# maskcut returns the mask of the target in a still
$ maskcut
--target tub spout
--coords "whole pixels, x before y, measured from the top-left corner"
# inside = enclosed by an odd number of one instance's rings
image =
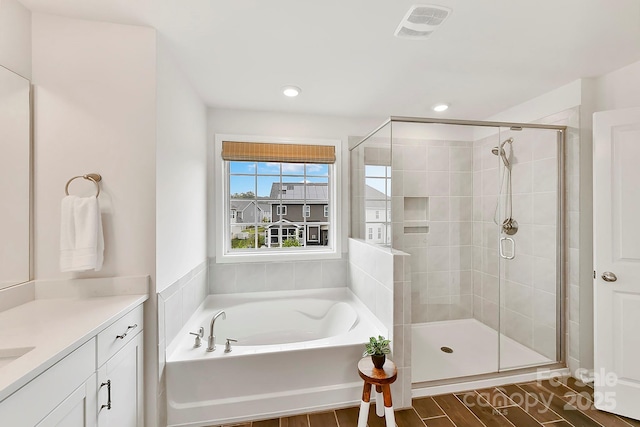
[[[222,315],[224,321],[225,319],[226,321],[226,314],[223,310],[219,310],[213,317],[210,324],[210,333],[208,339],[208,346],[206,350],[208,352],[213,352],[216,348],[215,341],[214,328],[215,322],[218,317]]]

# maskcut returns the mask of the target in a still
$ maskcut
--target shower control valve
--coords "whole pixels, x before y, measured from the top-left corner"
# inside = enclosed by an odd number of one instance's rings
[[[230,353],[232,350],[230,341],[231,342],[238,342],[238,340],[229,338],[227,338],[226,341],[224,353]]]
[[[516,220],[510,217],[506,219],[505,219],[502,224],[502,232],[508,235],[513,235],[517,233],[518,229],[518,224]]]
[[[193,332],[189,332],[189,334],[194,335],[195,335],[195,339],[194,346],[192,347],[196,348],[200,347],[202,344],[202,338],[204,335],[204,328],[202,327],[200,327],[197,333]]]

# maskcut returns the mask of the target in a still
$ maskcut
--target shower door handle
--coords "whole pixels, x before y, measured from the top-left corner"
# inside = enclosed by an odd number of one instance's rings
[[[515,258],[515,242],[513,238],[507,237],[502,237],[500,238],[499,247],[499,251],[500,257],[505,258],[503,259],[511,260]],[[504,249],[504,243],[506,242],[510,242],[511,244],[511,248],[510,255],[506,255]]]

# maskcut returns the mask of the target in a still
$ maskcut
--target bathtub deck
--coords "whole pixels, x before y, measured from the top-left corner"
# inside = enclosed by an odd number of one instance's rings
[[[488,373],[510,369],[540,365],[552,362],[552,360],[501,334],[499,345],[497,332],[473,318],[463,320],[436,322],[412,325],[412,382],[416,383],[449,378],[454,378]],[[453,353],[446,353],[441,350],[442,346],[452,348]]]

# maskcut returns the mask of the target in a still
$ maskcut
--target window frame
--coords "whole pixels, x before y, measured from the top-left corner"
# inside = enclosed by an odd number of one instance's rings
[[[299,261],[323,259],[341,259],[343,240],[342,232],[344,219],[341,213],[341,208],[343,196],[341,189],[344,185],[342,181],[342,141],[338,140],[302,139],[241,135],[215,134],[212,171],[213,175],[214,192],[213,196],[215,217],[215,234],[211,237],[214,241],[216,263],[257,262],[282,261]],[[221,154],[223,141],[256,142],[292,144],[326,145],[335,147],[336,162],[329,165],[329,200],[327,221],[330,225],[329,246],[318,246],[306,247],[302,250],[293,248],[273,248],[265,252],[259,249],[243,251],[230,251],[230,225],[226,214],[230,207],[230,198],[228,193],[229,177],[229,163],[223,160]]]

